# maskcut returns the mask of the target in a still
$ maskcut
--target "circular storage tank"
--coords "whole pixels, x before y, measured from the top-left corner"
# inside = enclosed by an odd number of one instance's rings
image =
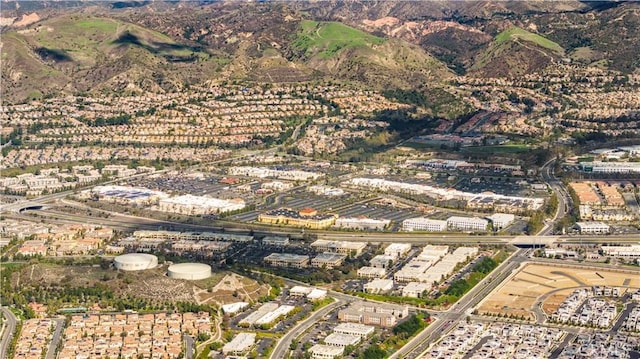
[[[175,279],[196,280],[205,279],[210,277],[212,273],[210,266],[206,264],[196,263],[181,263],[169,266],[168,271],[168,276]]]
[[[143,253],[129,253],[131,254],[126,254],[115,257],[114,261],[114,265],[116,269],[127,271],[132,271],[145,270],[154,268],[158,266],[158,258],[154,255]]]

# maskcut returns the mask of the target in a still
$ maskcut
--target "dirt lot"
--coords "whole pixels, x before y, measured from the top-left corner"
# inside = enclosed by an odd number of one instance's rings
[[[640,277],[631,273],[619,272],[594,268],[563,267],[537,264],[528,264],[514,276],[495,291],[482,303],[478,310],[481,313],[487,313],[507,315],[523,316],[530,319],[534,318],[532,311],[537,302],[542,301],[544,311],[551,314],[559,305],[575,288],[595,286],[608,286],[624,288],[640,288]]]
[[[251,279],[232,273],[222,272],[215,285],[207,288],[207,290],[202,289],[198,291],[197,296],[198,302],[204,303],[211,302],[219,305],[241,301],[252,302],[257,301],[258,298],[269,293],[269,289],[266,285],[262,285]],[[198,283],[196,284],[201,288],[204,288]]]

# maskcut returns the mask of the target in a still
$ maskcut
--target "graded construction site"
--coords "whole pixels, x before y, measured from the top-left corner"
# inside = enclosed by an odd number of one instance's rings
[[[621,269],[612,269],[567,265],[529,264],[524,265],[516,274],[511,276],[487,297],[478,308],[479,314],[522,318],[531,320],[540,319],[541,308],[547,315],[551,314],[574,289],[597,286],[615,287],[620,288],[620,295],[630,291],[640,288],[640,276],[638,272]]]

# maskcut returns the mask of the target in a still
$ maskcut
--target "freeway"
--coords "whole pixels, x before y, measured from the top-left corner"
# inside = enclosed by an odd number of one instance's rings
[[[7,358],[7,351],[11,342],[13,335],[18,335],[15,332],[17,325],[18,320],[12,312],[6,307],[1,307],[1,310],[5,319],[4,324],[5,325],[4,329],[0,343],[0,359],[4,359]]]
[[[62,333],[65,325],[65,320],[59,318],[53,320],[55,324],[55,330],[53,334],[52,339],[46,354],[46,359],[56,359],[56,351],[60,341],[62,337]]]
[[[502,244],[510,244],[541,245],[548,242],[585,244],[610,243],[608,244],[636,242],[640,241],[637,234],[613,235],[602,236],[592,235],[534,236],[474,236],[463,234],[440,234],[436,235],[423,233],[403,232],[389,232],[354,234],[350,232],[328,231],[306,231],[318,239],[325,239],[345,241],[390,243],[398,241],[415,244],[451,244],[455,243],[473,245]],[[106,218],[102,217],[67,213],[48,210],[39,210],[26,212],[34,216],[7,213],[4,217],[30,221],[46,220],[52,223],[66,224],[87,223],[104,226],[123,231],[150,230],[201,231],[226,232],[241,234],[248,234],[252,233],[257,236],[276,235],[300,235],[299,229],[270,228],[269,226],[254,226],[250,224],[240,225],[245,228],[235,228],[229,223],[220,226],[213,222],[209,226],[189,224],[159,220],[148,218],[114,214]]]
[[[559,243],[624,243],[640,241],[637,234],[607,235],[579,235],[545,236],[510,236],[506,235],[476,236],[464,234],[435,234],[408,232],[388,232],[355,234],[351,232],[329,231],[306,231],[316,239],[324,239],[359,242],[375,242],[386,243],[398,241],[415,244],[437,243],[450,244],[455,243],[480,245],[487,244],[515,244],[542,245],[549,240]],[[232,223],[225,223],[221,227],[218,221],[206,226],[167,221],[121,214],[112,214],[108,218],[78,214],[72,214],[50,210],[27,211],[36,217],[26,215],[7,213],[4,217],[32,221],[39,221],[43,219],[53,222],[73,224],[78,223],[91,223],[97,225],[108,226],[114,229],[122,231],[171,229],[177,231],[201,231],[224,232],[243,234],[252,233],[257,236],[276,235],[300,235],[299,229],[293,228],[286,229],[279,227],[275,228],[263,225],[241,224],[240,228],[234,227]]]
[[[73,214],[51,210],[38,210],[26,212],[39,217],[38,220],[45,218],[76,223],[90,223],[127,231],[147,229],[156,231],[160,228],[181,231],[232,231],[236,233],[247,233],[252,232],[256,235],[274,235],[278,234],[285,235],[300,234],[300,230],[292,228],[288,230],[262,225],[240,224],[236,227],[233,223],[225,223],[221,227],[219,222],[213,222],[209,226],[181,223],[127,215],[111,214],[108,218],[83,214]],[[329,231],[306,231],[319,239],[326,239],[348,241],[385,242],[394,242],[401,241],[411,243],[449,243],[486,244],[507,244],[515,237],[511,236],[473,236],[462,234],[435,235],[422,233],[401,232],[354,234],[349,232]],[[33,217],[16,214],[6,214],[6,217],[34,221]]]
[[[515,252],[489,275],[480,282],[446,312],[439,316],[438,319],[417,335],[404,346],[390,356],[390,359],[409,358],[416,358],[441,336],[446,333],[455,326],[457,322],[467,315],[469,311],[483,299],[492,291],[528,258],[529,250],[525,251],[520,249]]]

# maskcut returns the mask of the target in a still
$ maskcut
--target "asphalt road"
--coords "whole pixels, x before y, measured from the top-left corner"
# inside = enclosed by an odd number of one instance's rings
[[[298,336],[313,326],[324,316],[344,303],[340,299],[333,298],[337,300],[315,312],[306,319],[295,326],[290,330],[279,340],[270,357],[270,359],[284,359],[287,351],[292,341]]]
[[[556,177],[554,167],[557,159],[552,159],[543,165],[541,169],[541,174],[543,179],[549,186],[556,195],[558,199],[558,207],[553,219],[546,223],[544,227],[539,231],[537,235],[547,235],[551,234],[558,219],[565,217],[572,206],[571,197],[561,180]]]
[[[188,335],[184,335],[183,338],[185,342],[185,358],[188,359],[193,359],[194,355],[194,338]]]
[[[10,343],[13,337],[17,324],[17,319],[13,313],[6,307],[2,307],[1,310],[5,319],[5,329],[2,336],[0,343],[0,359],[4,359],[7,358],[7,351]]]
[[[46,359],[56,359],[56,350],[62,337],[62,333],[65,325],[65,319],[53,319],[56,326],[53,334],[52,339],[46,354]]]
[[[428,348],[432,343],[452,329],[463,317],[467,315],[467,311],[472,308],[482,300],[506,278],[523,262],[528,259],[528,251],[517,250],[510,258],[506,260],[488,276],[479,283],[457,302],[453,305],[449,311],[440,315],[438,319],[417,335],[404,346],[389,357],[390,359],[407,358],[416,358]]]

